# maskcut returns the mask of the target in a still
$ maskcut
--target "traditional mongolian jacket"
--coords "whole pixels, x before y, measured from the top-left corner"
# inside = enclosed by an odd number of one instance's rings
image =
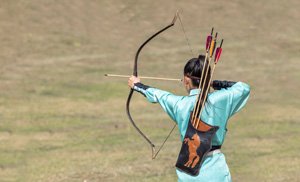
[[[219,127],[212,141],[212,146],[221,146],[223,143],[226,135],[228,119],[242,108],[244,107],[249,97],[250,89],[249,85],[242,82],[213,81],[213,86],[216,90],[208,94],[207,101],[201,115],[201,120],[210,125],[217,126]],[[159,103],[163,109],[171,118],[171,119],[177,123],[181,138],[181,141],[183,141],[188,124],[190,115],[194,107],[197,95],[199,92],[198,88],[191,90],[188,96],[178,96],[168,92],[154,88],[149,87],[138,82],[134,87],[135,90],[143,94],[149,102],[155,103]],[[200,181],[207,182],[205,181],[214,182],[224,182],[231,181],[231,177],[225,158],[224,154],[220,152],[217,152],[205,157],[198,175],[194,176],[189,175],[184,172],[177,169],[176,170],[178,181],[187,182]]]

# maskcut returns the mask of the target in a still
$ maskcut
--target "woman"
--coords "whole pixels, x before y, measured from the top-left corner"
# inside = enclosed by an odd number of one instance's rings
[[[224,155],[220,149],[224,141],[226,135],[227,129],[226,127],[228,119],[243,107],[244,107],[249,97],[250,89],[249,85],[242,82],[220,81],[214,80],[211,85],[215,91],[208,94],[201,116],[201,120],[210,125],[217,126],[219,127],[212,140],[212,150],[204,157],[198,176],[192,176],[178,169],[176,171],[178,177],[178,181],[190,182],[194,181],[225,182],[231,181],[230,173]],[[177,96],[165,91],[150,87],[141,83],[139,78],[133,76],[128,79],[128,86],[141,93],[152,103],[159,103],[167,114],[177,123],[181,137],[181,141],[183,141],[188,124],[190,115],[193,110],[199,89],[198,89],[205,58],[202,54],[197,58],[193,58],[187,62],[184,68],[184,73],[183,84],[189,95],[187,96]]]

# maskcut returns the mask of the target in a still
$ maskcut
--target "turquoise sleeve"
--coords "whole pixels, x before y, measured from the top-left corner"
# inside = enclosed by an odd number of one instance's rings
[[[145,90],[137,87],[134,87],[135,90],[142,93],[147,99],[149,102],[154,103],[159,103],[165,112],[170,116],[173,121],[178,122],[176,121],[177,111],[177,107],[178,101],[179,101],[184,97],[182,96],[177,96],[169,92],[154,88],[149,88]]]
[[[238,82],[238,83],[229,88],[228,90],[232,90],[231,89],[233,90],[231,91],[233,96],[231,96],[232,102],[233,103],[230,112],[230,116],[234,115],[236,113],[242,109],[246,104],[248,99],[249,99],[250,91],[250,86],[247,84],[242,82]]]
[[[214,104],[219,106],[225,110],[226,110],[224,114],[229,118],[230,117],[236,113],[244,107],[249,97],[250,91],[250,87],[248,84],[241,82],[237,82],[237,83],[230,87],[221,89],[220,91],[216,91],[213,95],[213,102]]]

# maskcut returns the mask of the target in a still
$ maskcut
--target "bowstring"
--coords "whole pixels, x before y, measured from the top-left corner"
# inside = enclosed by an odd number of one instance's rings
[[[177,11],[176,14],[179,20],[182,32],[183,32],[185,39],[190,51],[192,57],[194,57],[194,55],[193,50],[191,46],[185,30],[181,19],[179,11]],[[177,125],[176,122],[166,138],[165,139],[164,141],[157,151],[158,152],[155,152],[155,148],[153,146],[152,149],[152,159],[155,159],[156,158],[158,154],[161,150],[166,142],[169,138]]]
[[[166,138],[165,139],[163,143],[161,145],[157,151],[156,153],[155,151],[155,149],[156,148],[152,147],[152,159],[155,159],[160,151],[163,147],[166,142],[174,130],[177,125],[176,122]]]
[[[180,23],[181,29],[184,35],[185,39],[190,51],[192,57],[194,57],[194,55],[193,50],[191,46],[188,38],[186,34],[186,32],[181,19],[180,14],[179,12],[178,14],[178,18]]]

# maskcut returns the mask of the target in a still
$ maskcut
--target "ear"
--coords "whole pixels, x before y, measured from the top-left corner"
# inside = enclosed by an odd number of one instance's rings
[[[187,76],[183,76],[183,84],[186,85],[187,81]]]
[[[191,80],[192,79],[186,76],[184,76],[184,85],[186,85],[190,86],[192,82]]]

